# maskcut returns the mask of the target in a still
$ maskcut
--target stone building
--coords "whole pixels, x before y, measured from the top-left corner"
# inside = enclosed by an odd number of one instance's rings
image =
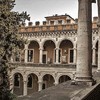
[[[30,94],[34,92],[41,91],[41,90],[58,84],[75,78],[76,70],[77,49],[77,30],[78,26],[77,23],[78,19],[73,19],[70,15],[64,14],[66,15],[59,15],[55,14],[57,15],[49,16],[45,17],[47,21],[43,21],[42,25],[37,21],[34,26],[31,21],[30,23],[29,21],[28,26],[22,25],[19,29],[19,33],[21,37],[27,40],[27,44],[24,45],[13,56],[11,60],[14,67],[14,68],[10,73],[11,81],[10,85],[11,84],[10,88],[13,88],[12,92],[18,95],[25,95]],[[98,56],[98,37],[99,39],[97,26],[98,18],[96,17],[93,18],[92,27],[92,61],[93,71],[97,70]]]

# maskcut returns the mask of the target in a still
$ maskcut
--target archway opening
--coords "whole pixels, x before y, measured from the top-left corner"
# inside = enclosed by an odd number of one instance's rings
[[[61,83],[71,80],[71,78],[70,77],[66,75],[62,75],[59,79],[59,83]]]
[[[31,41],[29,45],[28,46],[28,62],[40,63],[39,62],[39,46],[38,42],[34,41]]]
[[[48,88],[49,87],[54,86],[54,81],[55,83],[53,76],[49,74],[47,74],[43,76],[43,82],[42,89]]]
[[[27,93],[30,94],[38,91],[38,77],[34,74],[29,74],[27,78]]]
[[[42,62],[45,63],[49,63],[50,64],[54,62],[55,60],[55,44],[52,40],[48,40],[44,43],[43,48],[43,58]]]
[[[74,59],[74,54],[73,47],[73,43],[69,40],[63,40],[60,44],[60,55],[59,59],[60,57],[60,62],[64,64],[69,64],[75,62],[73,61]]]
[[[14,89],[13,90],[14,94],[19,95],[23,95],[23,78],[21,74],[20,73],[16,73],[15,75],[14,73]]]
[[[98,63],[98,42],[97,40],[96,47],[96,66]]]

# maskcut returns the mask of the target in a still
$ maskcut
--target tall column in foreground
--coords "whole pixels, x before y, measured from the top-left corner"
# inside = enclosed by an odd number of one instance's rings
[[[98,37],[99,35],[98,44],[98,71],[100,71],[100,0],[98,0]]]
[[[92,13],[91,15],[92,9],[91,10],[92,6],[91,8],[92,5],[91,0],[78,0],[79,4],[78,21],[78,35],[77,39],[78,37],[77,44],[77,62],[76,77],[76,81],[79,82],[84,82],[92,84],[93,81],[92,76],[92,20],[91,22],[92,18]]]

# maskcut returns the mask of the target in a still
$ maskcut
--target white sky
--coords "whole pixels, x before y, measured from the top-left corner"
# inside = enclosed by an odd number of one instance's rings
[[[62,14],[64,15],[66,13],[72,17],[75,18],[79,17],[78,16],[78,0],[16,0],[15,4],[16,2],[16,4],[14,8],[14,11],[22,12],[23,11],[27,11],[28,13],[29,15],[30,13],[31,20],[34,24],[36,21],[40,21],[41,22],[45,20],[45,18],[43,17],[49,16],[56,15],[54,14],[62,15]],[[97,16],[97,4],[93,4],[92,8],[93,10],[93,16]]]

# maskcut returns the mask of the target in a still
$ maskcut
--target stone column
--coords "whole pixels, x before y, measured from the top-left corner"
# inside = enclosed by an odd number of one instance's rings
[[[74,57],[73,55],[74,59],[74,64],[76,64],[76,47],[73,48],[74,52]]]
[[[96,65],[96,48],[94,46],[92,49],[92,65]]]
[[[59,64],[59,48],[54,49],[56,50],[56,64]]]
[[[38,91],[41,91],[42,89],[43,81],[42,80],[38,82]]]
[[[29,62],[28,61],[28,44],[26,44],[25,47],[25,63]]]
[[[77,42],[77,64],[76,75],[76,79],[74,79],[78,82],[86,82],[88,85],[88,82],[91,86],[93,81],[92,76],[92,23],[91,19],[92,19],[91,9],[92,7],[91,0],[78,0],[79,4],[78,21],[78,35],[77,39],[78,37]]]
[[[27,78],[25,78],[23,84],[24,82],[23,87],[23,96],[26,96],[27,94]]]
[[[43,48],[42,47],[38,50],[40,50],[40,54],[39,63],[42,64],[42,60],[43,52]]]
[[[98,44],[98,69],[96,70],[100,71],[100,0],[98,0],[98,37],[99,35]]]

